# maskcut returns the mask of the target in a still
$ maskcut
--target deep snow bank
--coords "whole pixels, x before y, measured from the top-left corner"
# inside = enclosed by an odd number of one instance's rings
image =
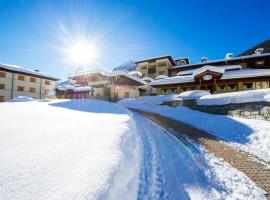
[[[237,118],[219,115],[215,115],[201,112],[197,111],[181,106],[174,108],[166,106],[157,105],[156,102],[148,101],[132,100],[134,101],[120,102],[120,104],[128,108],[132,108],[154,113],[180,121],[206,131],[223,139],[239,147],[243,150],[251,153],[266,161],[270,162],[270,136],[269,132],[270,128],[270,124],[268,121],[249,119]]]
[[[65,199],[121,199],[136,198],[138,187],[139,161],[139,150],[137,140],[136,127],[130,113],[125,109],[118,105],[100,101],[88,100],[68,100],[64,101],[39,102],[35,101],[11,103],[4,103],[0,104],[1,113],[6,113],[0,117],[0,199],[10,200],[11,199]]]
[[[220,94],[210,95],[202,96],[201,98],[197,99],[197,103],[200,105],[222,105],[234,103],[238,103],[255,102],[266,101],[270,101],[270,89],[262,89],[258,90],[253,90],[247,91],[235,92]]]
[[[184,100],[193,99],[197,99],[201,97],[206,95],[210,95],[211,94],[207,91],[201,90],[194,90],[192,91],[188,91],[178,94],[163,95],[155,96],[146,96],[138,97],[137,99],[131,98],[125,98],[119,101],[118,103],[120,104],[130,102],[135,100],[143,104],[152,104],[159,105],[165,103],[163,102],[167,102],[177,100]]]

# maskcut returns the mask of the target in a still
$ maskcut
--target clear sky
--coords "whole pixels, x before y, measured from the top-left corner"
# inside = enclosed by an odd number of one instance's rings
[[[64,78],[67,74],[73,72],[75,68],[75,64],[71,62],[65,51],[76,38],[82,38],[86,37],[95,43],[98,50],[98,56],[95,63],[89,65],[94,68],[99,67],[110,70],[126,61],[146,58],[160,55],[171,54],[174,58],[190,56],[191,62],[198,62],[202,56],[214,59],[223,58],[228,51],[236,55],[262,41],[270,38],[270,0],[190,0],[160,1],[156,0],[148,1],[128,0],[124,1],[116,0],[77,1],[61,0],[0,0],[0,63],[18,64],[23,67],[39,69],[43,72]]]

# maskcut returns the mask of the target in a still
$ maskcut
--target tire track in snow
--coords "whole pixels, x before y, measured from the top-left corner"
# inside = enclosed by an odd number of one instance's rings
[[[166,199],[165,196],[166,196],[164,191],[162,191],[163,183],[164,182],[162,174],[160,167],[159,162],[157,147],[155,142],[151,136],[144,127],[139,124],[139,128],[142,132],[141,136],[142,140],[143,148],[143,157],[141,169],[140,180],[140,188],[138,196],[138,199]]]
[[[179,175],[174,171],[178,169],[174,167],[177,164],[173,161],[168,163],[167,161],[173,160],[167,153],[164,149],[168,143],[166,142],[169,135],[161,134],[161,132],[165,130],[163,129],[149,120],[134,113],[134,117],[138,127],[137,127],[141,136],[142,144],[143,148],[141,166],[140,182],[138,195],[138,199],[179,199],[181,196],[181,199],[189,199],[187,194],[184,188],[179,179]]]

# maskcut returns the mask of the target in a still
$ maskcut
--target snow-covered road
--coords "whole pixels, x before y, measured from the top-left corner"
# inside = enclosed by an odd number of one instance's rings
[[[191,141],[187,139],[181,142],[173,136],[166,130],[153,122],[133,112],[138,131],[141,137],[142,148],[140,180],[138,195],[138,199],[225,199],[264,199],[262,192],[251,180],[242,173],[209,154],[203,149]]]

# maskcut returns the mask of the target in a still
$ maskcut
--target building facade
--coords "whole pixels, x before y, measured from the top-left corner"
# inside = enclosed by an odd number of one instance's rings
[[[108,72],[101,70],[86,70],[88,71],[79,72],[69,75],[70,82],[68,86],[59,85],[56,89],[56,94],[58,98],[88,98],[105,100],[112,101],[116,101],[120,99],[129,97],[134,98],[140,96],[139,86],[145,85],[145,82],[133,75],[129,74],[125,72],[117,71],[119,72]]]
[[[34,71],[22,69],[17,66],[13,66],[4,64],[0,64],[0,102],[7,101],[18,96],[25,96],[34,98],[38,99],[42,99],[47,97],[54,91],[55,81],[59,80],[58,78],[47,75]]]
[[[202,58],[200,63],[190,64],[189,59],[187,58],[182,58],[174,60],[175,65],[168,65],[168,74],[164,73],[169,76],[157,76],[157,72],[153,77],[154,80],[149,84],[156,89],[156,94],[158,95],[176,93],[180,93],[185,91],[198,89],[203,90],[207,90],[213,93],[221,93],[256,89],[269,88],[270,86],[270,53],[262,53],[263,49],[258,49],[254,54],[246,56],[237,57],[233,57],[231,53],[226,54],[224,59],[208,61],[206,57]],[[143,71],[139,61],[138,68],[147,78],[147,68]],[[159,59],[159,57],[148,60],[150,61]],[[148,61],[145,60],[141,63],[147,63],[149,65]]]
[[[154,79],[160,75],[164,75],[168,76],[169,74],[169,69],[173,66],[175,66],[175,62],[172,58],[171,56],[167,55],[165,56],[161,56],[148,59],[140,60],[135,62],[138,66],[137,70],[138,69],[142,74],[142,77],[148,77]]]

